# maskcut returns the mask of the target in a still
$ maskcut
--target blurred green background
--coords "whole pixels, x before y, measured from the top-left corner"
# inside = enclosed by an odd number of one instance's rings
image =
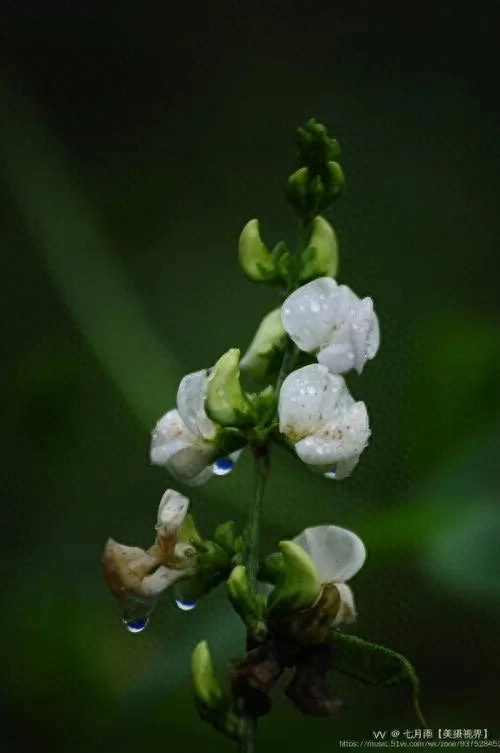
[[[352,528],[365,539],[370,558],[354,583],[359,615],[354,633],[406,653],[421,674],[424,711],[432,728],[488,728],[499,739],[498,702],[500,602],[499,417],[498,268],[499,211],[497,46],[492,2],[461,11],[452,3],[406,5],[360,2],[219,2],[174,4],[155,0],[100,3],[5,2],[0,47],[2,184],[3,511],[1,657],[2,750],[17,751],[34,741],[33,749],[133,753],[141,749],[227,751],[234,748],[195,716],[188,681],[189,656],[198,639],[208,638],[221,673],[242,647],[243,632],[220,591],[209,596],[193,613],[180,613],[166,594],[147,632],[129,636],[101,579],[99,559],[106,537],[147,547],[159,499],[170,479],[148,463],[149,433],[157,418],[172,406],[178,381],[184,372],[208,366],[230,346],[246,347],[261,317],[277,303],[274,291],[249,284],[237,268],[237,237],[245,221],[257,215],[268,243],[294,236],[294,219],[281,197],[284,180],[294,167],[293,129],[312,115],[325,122],[341,142],[347,182],[344,196],[330,216],[341,242],[340,280],[375,301],[382,328],[382,348],[361,378],[349,377],[351,392],[369,406],[374,436],[354,476],[338,485],[312,476],[288,455],[275,451],[264,516],[263,549],[309,525],[331,522]],[[258,750],[337,751],[339,739],[370,737],[372,729],[415,728],[408,700],[400,690],[372,689],[339,677],[338,693],[349,706],[336,720],[303,718],[283,699],[260,725]],[[232,517],[242,522],[250,493],[251,463],[245,457],[232,475],[189,492],[200,529],[208,535],[216,522]]]

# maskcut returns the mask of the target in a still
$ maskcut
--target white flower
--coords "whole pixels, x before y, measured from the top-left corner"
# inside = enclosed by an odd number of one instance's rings
[[[302,351],[317,354],[318,362],[327,366],[333,374],[342,374],[354,368],[361,373],[367,360],[372,359],[378,351],[380,339],[378,320],[373,308],[373,300],[368,297],[360,299],[346,285],[338,285],[331,277],[321,277],[299,288],[286,299],[282,308],[282,323],[289,336]]]
[[[284,381],[279,396],[279,411],[280,431],[294,447],[299,458],[309,466],[312,471],[324,474],[331,478],[342,479],[349,475],[357,463],[360,455],[367,443],[370,433],[367,411],[364,402],[355,402],[348,391],[344,379],[340,376],[331,374],[324,365],[312,364],[292,372]]]
[[[150,457],[153,464],[166,467],[170,474],[178,480],[193,486],[202,484],[209,480],[214,473],[213,464],[221,455],[218,439],[218,429],[214,422],[207,416],[204,406],[206,396],[208,375],[205,369],[185,376],[180,383],[177,395],[177,409],[170,410],[159,420],[152,434]],[[239,450],[228,457],[234,463],[239,456]]]
[[[179,531],[185,519],[189,503],[188,499],[174,490],[167,490],[163,496],[159,506],[156,528],[156,541],[147,551],[139,547],[123,545],[109,538],[102,556],[102,565],[104,577],[108,586],[123,608],[128,616],[147,617],[152,610],[159,595],[167,588],[181,578],[194,571],[195,563],[194,551],[189,544],[178,541]]]
[[[310,556],[314,563],[320,579],[324,583],[334,583],[339,595],[339,608],[333,624],[349,623],[355,621],[356,613],[353,594],[346,582],[352,578],[363,566],[366,556],[366,551],[363,543],[357,535],[350,531],[336,526],[331,525],[307,528],[293,540],[297,544]]]

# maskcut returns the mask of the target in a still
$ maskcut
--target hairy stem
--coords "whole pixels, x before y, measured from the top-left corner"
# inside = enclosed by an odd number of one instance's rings
[[[252,447],[255,463],[255,480],[253,504],[251,506],[246,532],[245,562],[251,591],[255,593],[257,582],[257,575],[259,564],[259,545],[260,521],[263,504],[265,486],[269,471],[269,456],[267,446],[255,445]],[[243,733],[240,743],[240,753],[255,753],[256,719],[252,714],[247,712],[244,716],[244,724]],[[247,648],[250,648],[250,637],[247,635]]]

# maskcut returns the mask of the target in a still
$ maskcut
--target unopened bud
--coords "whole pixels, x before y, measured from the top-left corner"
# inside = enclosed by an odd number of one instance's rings
[[[306,608],[314,604],[321,592],[321,583],[312,558],[298,545],[291,541],[281,541],[280,548],[283,558],[283,570],[279,577],[278,583],[271,593],[267,604],[273,611],[292,612]]]
[[[251,280],[257,282],[265,282],[275,280],[277,276],[277,271],[275,266],[275,262],[270,252],[262,241],[260,236],[259,227],[259,222],[256,218],[248,222],[244,227],[241,233],[239,241],[239,258],[240,264],[246,276]]]
[[[286,334],[281,321],[281,308],[277,308],[266,315],[260,324],[250,346],[241,360],[240,365],[242,371],[258,381],[269,379],[277,373],[279,369],[286,340]]]
[[[196,647],[193,652],[191,662],[192,681],[196,699],[203,709],[216,710],[221,707],[223,700],[223,693],[219,683],[215,675],[208,645],[206,641],[201,641]]]
[[[240,351],[233,348],[226,352],[217,362],[213,368],[208,379],[205,406],[206,413],[212,420],[223,426],[236,426],[247,425],[253,421],[254,415],[251,403],[241,386],[240,381],[239,361]]]
[[[318,215],[312,221],[311,234],[308,245],[302,255],[302,267],[299,278],[301,282],[306,282],[314,279],[318,277],[335,277],[338,266],[338,252],[336,236],[330,224],[322,217]]]

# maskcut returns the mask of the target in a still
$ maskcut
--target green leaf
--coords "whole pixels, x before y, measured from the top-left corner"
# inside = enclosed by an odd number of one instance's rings
[[[402,655],[392,650],[374,643],[369,642],[357,637],[336,632],[333,640],[332,667],[342,673],[355,678],[365,683],[384,686],[391,686],[404,685],[409,686],[412,692],[415,712],[422,726],[426,726],[418,704],[420,689],[419,681],[413,665]]]

